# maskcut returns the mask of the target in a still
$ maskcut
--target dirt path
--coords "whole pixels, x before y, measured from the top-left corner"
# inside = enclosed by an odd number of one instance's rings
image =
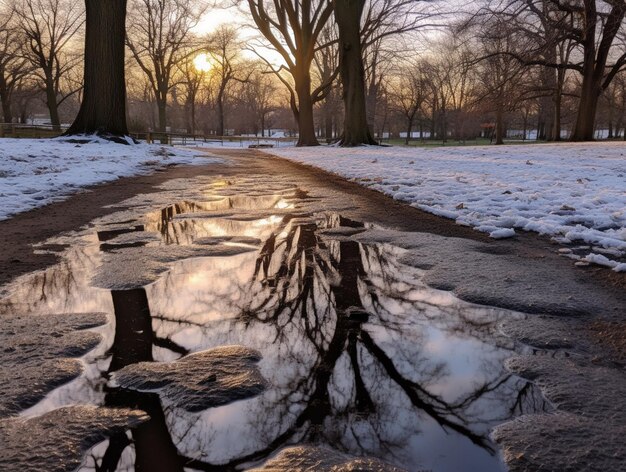
[[[312,188],[346,202],[343,212],[346,216],[401,231],[418,232],[432,237],[408,244],[419,258],[418,265],[429,270],[427,280],[433,287],[454,291],[461,299],[528,312],[560,315],[585,314],[600,318],[594,327],[595,333],[607,328],[607,323],[622,322],[621,316],[626,310],[626,276],[598,266],[578,268],[568,259],[558,254],[559,245],[545,238],[526,232],[513,239],[494,240],[479,232],[396,201],[382,194],[323,171],[266,155],[259,151],[215,149],[209,153],[226,158],[225,164],[172,167],[150,175],[128,178],[90,188],[63,201],[30,211],[0,222],[0,240],[4,250],[0,254],[0,286],[23,274],[48,267],[59,260],[54,253],[64,249],[47,246],[45,252],[35,250],[32,246],[58,234],[79,229],[97,217],[112,213],[118,208],[110,208],[137,194],[157,192],[160,184],[172,179],[219,175],[227,177],[245,174],[283,175],[304,188]],[[621,345],[613,334],[612,346]]]
[[[373,228],[355,239],[366,243],[388,244],[406,249],[402,262],[424,271],[424,281],[434,288],[453,291],[462,300],[540,315],[504,323],[503,330],[514,339],[534,348],[529,355],[518,356],[510,363],[511,370],[538,383],[562,413],[553,421],[545,421],[544,415],[533,415],[534,428],[555,438],[555,448],[563,451],[585,449],[575,441],[591,433],[594,438],[585,457],[561,457],[542,443],[542,438],[523,422],[511,422],[495,433],[512,470],[531,470],[539,464],[553,462],[572,466],[570,470],[609,470],[619,464],[619,430],[624,412],[615,411],[626,393],[624,315],[626,311],[626,276],[600,267],[579,268],[558,253],[559,246],[548,239],[531,234],[523,234],[509,240],[491,240],[483,234],[393,200],[381,194],[327,173],[253,151],[235,150],[212,150],[210,154],[224,157],[224,164],[188,167],[174,167],[152,175],[125,179],[91,188],[62,202],[21,214],[0,223],[3,250],[0,256],[0,286],[19,276],[57,263],[55,253],[64,248],[46,247],[51,252],[36,252],[32,246],[58,234],[78,229],[96,218],[119,210],[124,200],[139,194],[159,192],[158,186],[170,180],[204,176],[232,179],[250,176],[263,176],[265,182],[278,175],[317,198],[321,205],[329,204],[344,217],[373,224]],[[573,381],[582,375],[590,382]],[[376,225],[387,229],[377,232]]]
[[[514,240],[495,241],[490,239],[484,234],[456,224],[450,220],[427,213],[329,173],[270,156],[256,151],[215,149],[210,153],[237,160],[246,167],[246,172],[255,172],[288,175],[297,181],[338,192],[352,201],[354,206],[348,211],[353,217],[405,231],[415,231],[485,243],[494,248],[492,253],[499,253],[522,259],[544,260],[541,266],[556,265],[564,278],[586,283],[591,291],[598,289],[605,295],[612,290],[621,303],[626,301],[626,276],[600,267],[574,268],[571,262],[556,254],[558,245],[544,238],[529,233],[520,235]],[[123,178],[113,182],[91,187],[63,201],[17,215],[7,220],[0,221],[0,242],[5,250],[0,253],[0,287],[19,275],[47,267],[58,261],[54,254],[36,254],[32,246],[60,233],[78,229],[95,218],[115,212],[115,208],[105,208],[138,194],[157,192],[160,184],[169,180],[204,175],[235,175],[241,171],[240,167],[212,164],[205,166],[177,166],[146,176]],[[489,268],[477,268],[485,272],[489,273]]]
[[[122,178],[116,181],[91,187],[62,201],[16,215],[7,220],[0,221],[0,244],[4,250],[0,254],[0,287],[17,276],[47,267],[59,261],[54,254],[35,253],[32,246],[58,234],[78,229],[96,218],[117,211],[113,208],[106,208],[140,193],[150,193],[158,191],[157,186],[170,179],[192,177],[196,175],[220,172],[221,166],[209,165],[205,166],[174,166],[150,175]]]

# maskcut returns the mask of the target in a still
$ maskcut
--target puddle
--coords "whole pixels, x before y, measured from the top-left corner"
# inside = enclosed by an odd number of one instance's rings
[[[204,201],[182,201],[115,225],[110,222],[85,236],[66,253],[65,262],[48,270],[22,278],[0,305],[0,313],[108,313],[112,322],[96,329],[104,341],[84,358],[84,375],[57,389],[22,415],[40,415],[67,405],[84,404],[142,409],[151,416],[148,422],[123,434],[118,434],[92,448],[80,470],[240,470],[262,463],[285,446],[304,443],[324,445],[350,455],[375,457],[409,470],[453,471],[457,470],[506,471],[489,434],[491,428],[515,416],[550,409],[535,386],[507,372],[503,365],[517,347],[497,330],[500,322],[520,314],[464,303],[449,293],[428,288],[422,283],[423,271],[399,263],[404,251],[389,245],[361,245],[348,237],[365,229],[363,224],[332,214],[309,214],[301,203],[309,197],[301,190],[282,185],[266,194],[245,186],[243,195],[223,181],[208,187],[214,193]],[[140,362],[171,362],[189,354],[235,344],[260,352],[259,370],[266,382],[265,391],[244,392],[231,404],[189,412],[176,401],[153,392],[123,389],[106,382],[112,373]],[[170,246],[242,248],[226,256],[194,257],[171,262],[154,283],[118,291],[92,287],[92,280],[107,263],[107,254],[143,255],[147,247],[166,252]]]

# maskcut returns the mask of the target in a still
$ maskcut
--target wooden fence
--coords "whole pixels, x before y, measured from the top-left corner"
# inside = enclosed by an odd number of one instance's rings
[[[298,138],[255,137],[243,136],[221,136],[164,132],[146,132],[144,133],[133,133],[129,134],[135,139],[149,143],[157,143],[174,146],[200,146],[205,143],[227,147],[252,147],[256,148],[271,147],[277,147],[293,145]],[[0,123],[0,137],[21,138],[32,138],[36,139],[57,137],[61,135],[67,130],[66,126],[39,125]]]
[[[31,138],[35,139],[56,137],[62,134],[66,131],[67,127],[61,126],[56,127],[52,125],[35,125],[11,123],[0,123],[0,137],[23,138]]]
[[[151,132],[145,133],[130,133],[136,139],[150,143],[158,143],[175,146],[186,146],[201,145],[204,143],[216,144],[225,147],[253,147],[257,148],[270,147],[278,147],[292,145],[297,141],[297,138],[240,136],[222,136],[195,134]]]

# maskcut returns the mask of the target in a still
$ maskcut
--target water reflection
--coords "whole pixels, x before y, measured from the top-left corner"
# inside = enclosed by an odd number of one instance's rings
[[[109,439],[92,450],[83,470],[237,470],[260,463],[285,445],[305,442],[323,444],[350,454],[374,456],[411,470],[503,470],[488,434],[491,427],[516,415],[535,412],[549,407],[532,384],[509,374],[502,365],[515,346],[496,331],[499,320],[515,313],[463,303],[448,293],[429,289],[421,282],[422,272],[399,264],[402,250],[389,246],[365,246],[347,238],[330,239],[321,235],[320,230],[335,228],[363,229],[363,224],[335,215],[309,217],[297,204],[308,196],[293,189],[268,195],[229,195],[200,202],[181,202],[148,214],[140,225],[105,229],[70,252],[68,262],[27,279],[0,306],[2,311],[49,312],[103,311],[115,317],[115,324],[102,329],[103,345],[85,358],[86,372],[81,378],[57,390],[26,414],[39,414],[62,405],[80,403],[139,408],[149,413],[152,420],[133,431]],[[157,395],[107,388],[107,375],[131,364],[146,361],[171,361],[190,353],[234,343],[261,351],[260,369],[270,388],[258,397],[194,414],[173,407]],[[217,240],[231,244],[260,244],[258,250],[225,257],[196,258],[177,262],[156,282],[142,289],[110,291],[89,287],[89,280],[101,262],[101,251],[132,251],[141,245],[195,245]]]
[[[177,446],[188,454],[202,450],[200,469],[211,466],[237,467],[260,461],[284,445],[301,442],[325,443],[350,454],[376,456],[408,468],[500,470],[502,466],[487,435],[490,427],[515,415],[540,410],[547,406],[532,385],[507,373],[501,365],[514,346],[495,331],[499,319],[512,313],[463,303],[449,294],[428,289],[419,282],[420,273],[398,264],[399,250],[388,247],[367,247],[350,240],[324,241],[317,233],[318,227],[360,225],[335,215],[322,223],[290,224],[267,239],[255,262],[250,283],[243,286],[231,276],[224,284],[245,295],[216,311],[210,311],[216,297],[210,285],[196,284],[197,280],[210,280],[214,268],[196,262],[192,271],[172,271],[148,291],[158,323],[155,330],[193,351],[223,344],[242,344],[262,351],[261,371],[271,386],[270,391],[235,408],[203,414],[202,421],[186,422],[182,417],[170,426],[175,431],[187,431]],[[172,304],[174,293],[202,308],[190,311]]]
[[[158,395],[153,393],[144,393],[120,389],[108,390],[104,403],[107,407],[125,407],[143,410],[151,416],[149,421],[132,430],[132,443],[126,434],[120,434],[110,439],[108,445],[96,470],[103,471],[116,471],[124,449],[133,443],[134,455],[134,467],[136,471],[153,471],[158,470],[183,472],[184,460],[179,455],[167,428],[164,412]],[[152,351],[154,346],[159,346],[183,355],[189,352],[167,339],[161,339],[154,335],[147,295],[144,289],[122,291],[112,291],[112,298],[115,311],[115,336],[113,345],[110,351],[111,361],[107,375],[131,364],[153,360]]]
[[[278,214],[293,209],[294,205],[286,198],[280,195],[265,195],[263,196],[231,196],[207,202],[180,202],[146,216],[147,223],[145,227],[145,231],[160,233],[163,244],[191,245],[199,238],[210,236],[232,235],[254,237],[267,237],[271,232],[271,226],[283,220]],[[267,212],[266,218],[259,218],[259,212]]]

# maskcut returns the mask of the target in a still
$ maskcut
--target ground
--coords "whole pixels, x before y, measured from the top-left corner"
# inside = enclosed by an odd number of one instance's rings
[[[63,260],[63,240],[33,248],[56,235],[89,227],[92,221],[120,211],[137,195],[147,195],[140,203],[164,193],[164,186],[171,195],[193,195],[177,179],[218,179],[223,182],[251,179],[246,185],[261,190],[273,180],[291,183],[314,197],[307,207],[312,212],[327,206],[347,220],[371,223],[367,231],[353,230],[329,231],[327,237],[369,245],[381,245],[402,248],[402,264],[415,268],[428,286],[450,292],[464,301],[533,314],[529,317],[501,319],[500,328],[520,346],[508,366],[514,372],[537,383],[554,408],[552,422],[544,414],[523,416],[498,428],[494,436],[502,448],[509,467],[513,470],[538,470],[541,464],[557,464],[564,470],[617,470],[625,464],[619,456],[621,415],[618,407],[626,381],[624,373],[624,341],[614,328],[622,326],[626,302],[626,275],[600,266],[575,266],[572,260],[562,255],[563,245],[544,236],[523,232],[514,239],[492,239],[489,235],[390,198],[376,190],[325,172],[253,151],[231,150],[210,150],[211,165],[169,167],[153,174],[125,178],[93,187],[87,192],[0,221],[3,247],[12,249],[0,254],[0,285]],[[295,450],[277,457],[276,465],[294,455],[296,461],[309,460]],[[585,448],[584,458],[565,455],[568,447]],[[542,438],[539,434],[552,437],[549,447]],[[586,446],[579,445],[580,437],[587,437]],[[589,382],[575,381],[582,373]],[[128,239],[118,244],[142,242]],[[336,461],[349,463],[349,457]],[[607,330],[615,331],[609,336],[604,336]],[[235,244],[253,244],[247,240]],[[223,244],[216,240],[205,244]]]

